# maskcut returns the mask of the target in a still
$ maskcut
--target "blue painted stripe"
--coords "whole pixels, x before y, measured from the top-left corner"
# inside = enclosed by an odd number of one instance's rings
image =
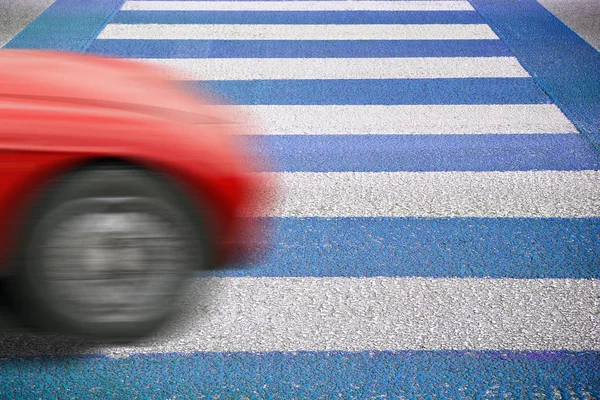
[[[139,355],[117,359],[101,356],[11,358],[0,361],[2,373],[0,390],[6,398],[50,398],[66,395],[70,398],[217,398],[277,398],[285,399],[312,398],[557,398],[598,398],[600,394],[600,353],[591,351],[583,352],[433,351],[317,352],[302,351],[293,353],[281,352],[257,353],[210,353]]]
[[[481,24],[485,23],[476,11],[347,11],[343,12],[333,11],[187,11],[119,11],[112,22],[128,24],[263,24]]]
[[[579,130],[587,136],[600,152],[600,53],[534,0],[499,1],[495,0],[472,0],[472,4],[482,15],[501,39],[505,41],[525,67]]]
[[[463,78],[461,79],[367,79],[345,80],[264,80],[240,81],[191,81],[185,83],[195,91],[205,92],[207,90],[224,97],[225,101],[246,105],[252,104],[271,105],[330,105],[339,104],[370,105],[374,104],[389,105],[412,104],[538,104],[551,102],[544,92],[529,78]]]
[[[510,50],[499,40],[433,40],[429,41],[395,40],[348,40],[344,41],[328,40],[204,40],[176,40],[96,39],[87,50],[93,53],[122,57],[141,58],[285,58],[368,57],[467,57],[512,56]]]
[[[600,170],[600,157],[580,134],[501,135],[305,135],[251,136],[242,138],[247,148],[257,155],[270,159],[275,171],[338,172],[346,171],[367,172],[394,171],[516,171],[543,170]]]
[[[325,2],[326,1],[333,1],[331,0],[242,0],[245,1],[254,1],[258,2],[269,1],[277,2],[282,1],[291,1],[308,2],[317,1],[317,2],[321,1]],[[155,1],[161,1],[165,2],[172,1],[185,1],[185,2],[189,1],[191,2],[202,1],[204,0],[152,0]],[[237,1],[235,0],[208,0],[211,1],[221,1],[226,2]],[[378,0],[381,1],[388,1],[392,2],[398,0]],[[446,0],[448,1],[452,1],[454,0]],[[136,0],[130,0],[133,1],[138,1]],[[343,0],[338,0],[341,1],[345,1]]]
[[[567,219],[555,218],[321,218],[269,218],[264,221],[273,225],[273,235],[269,250],[263,260],[251,262],[245,268],[211,272],[214,276],[312,276],[316,277],[333,276],[365,277],[384,276],[410,277],[509,278],[600,278],[600,218]]]
[[[84,51],[119,9],[125,0],[56,0],[49,8],[4,46],[4,48],[19,49],[41,49],[71,51]]]

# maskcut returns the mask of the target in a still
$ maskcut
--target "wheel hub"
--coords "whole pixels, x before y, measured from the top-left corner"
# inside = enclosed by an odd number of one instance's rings
[[[70,313],[77,313],[80,318],[95,321],[143,320],[150,314],[159,312],[175,291],[175,287],[180,283],[188,261],[184,242],[188,239],[177,222],[162,204],[151,199],[141,198],[92,198],[68,203],[61,207],[62,222],[57,224],[51,235],[44,242],[43,272],[53,293]]]

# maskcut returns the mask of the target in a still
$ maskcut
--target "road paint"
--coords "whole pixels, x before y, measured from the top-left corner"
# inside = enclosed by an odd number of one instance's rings
[[[522,78],[530,77],[515,57],[430,57],[406,58],[245,58],[240,59],[222,58],[144,59],[144,61],[176,69],[178,78],[184,80],[267,80],[284,79],[288,80],[307,79],[420,79],[453,78]]]
[[[4,360],[1,391],[6,398],[56,398],[57,388],[72,398],[94,397],[128,399],[224,398],[229,399],[251,398],[272,399],[357,399],[364,398],[403,399],[436,398],[451,399],[502,398],[565,399],[600,399],[600,371],[597,367],[600,360],[597,352],[543,351],[417,351],[311,352],[303,351],[258,353],[237,352],[180,354],[142,354],[124,358],[96,355],[38,358],[17,357]]]
[[[592,146],[579,134],[552,135],[538,134],[534,135],[290,135],[238,136],[245,147],[258,156],[268,158],[272,163],[260,172],[339,172],[452,171],[517,171],[540,170],[600,170],[600,155],[596,154]]]
[[[184,304],[184,311],[170,328],[161,334],[136,345],[104,346],[94,349],[93,353],[123,356],[139,353],[155,353],[308,351],[449,350],[569,350],[573,351],[600,350],[600,317],[597,300],[600,295],[600,280],[538,280],[504,279],[352,278],[335,278],[203,278],[194,280]],[[0,353],[5,356],[61,353],[72,354],[86,349],[56,346],[56,341],[31,336],[23,347],[16,348],[10,344],[17,338],[3,332]]]
[[[494,105],[329,105],[325,106],[299,105],[284,106],[276,105],[249,105],[241,107],[262,122],[257,128],[256,134],[276,135],[297,134],[543,134],[578,133],[573,125],[554,104],[543,104],[507,105]]]
[[[185,86],[193,93],[204,93],[208,91],[221,97],[225,103],[239,105],[398,105],[422,105],[445,104],[449,105],[468,104],[550,104],[551,100],[532,78],[438,78],[436,79],[299,79],[287,80],[283,79],[251,80],[185,81]]]
[[[125,0],[56,0],[43,13],[8,42],[3,48],[8,49],[29,49],[80,52],[85,51],[91,42],[110,20],[122,5]],[[6,17],[12,20],[5,26],[3,21],[4,15],[0,16],[0,35],[4,36],[5,29],[11,29],[17,17],[9,14],[11,8],[38,8],[49,0],[21,0],[19,1],[1,1],[0,14],[6,13]]]
[[[333,11],[187,11],[119,11],[111,22],[123,24],[146,24],[150,23],[161,24],[288,24],[481,24],[486,23],[476,11],[348,11],[343,12]],[[393,5],[395,2],[387,2]]]
[[[203,57],[212,58],[255,58],[259,57],[272,58],[283,57],[281,58],[352,57],[356,58],[371,57],[497,57],[513,55],[507,47],[499,40],[373,40],[369,41],[335,40],[240,40],[236,41],[218,40],[167,40],[157,39],[153,40],[133,39],[96,39],[92,43],[87,52],[121,57],[144,58],[198,58]]]
[[[501,218],[524,217],[542,217],[584,218],[600,216],[600,171],[512,171],[502,172],[325,172],[262,173],[272,177],[278,184],[278,199],[271,211],[244,209],[244,215],[253,216],[298,217],[493,217]]]
[[[478,10],[502,37],[505,42],[517,53],[523,62],[533,73],[541,87],[545,90],[584,136],[592,143],[600,155],[600,53],[562,22],[550,13],[539,2],[532,0],[524,0],[517,5],[516,3],[491,0],[471,0]]]
[[[347,1],[174,1],[138,1],[126,1],[121,10],[181,11],[196,11],[200,10],[211,11],[217,10],[226,11],[263,11],[267,10],[274,11],[342,11],[365,10],[392,11],[475,11],[468,1],[455,0],[447,1],[366,1],[361,0]]]
[[[375,277],[380,276],[399,277],[464,278],[575,278],[579,279],[600,278],[600,218],[387,218],[383,217],[327,218],[307,218],[267,218],[263,220],[274,229],[264,258],[252,262],[235,265],[240,268],[211,272],[209,276],[232,277],[286,277],[337,277]]]
[[[598,275],[597,219],[545,219],[536,217],[525,222],[508,218],[490,218],[486,221],[450,218],[418,219],[412,232],[405,230],[407,218],[381,218],[391,228],[361,231],[368,236],[353,238],[347,224],[374,227],[364,218],[339,218],[337,229],[327,230],[314,222],[331,223],[327,218],[285,219],[295,227],[291,233],[297,241],[301,232],[319,238],[332,233],[330,241],[309,243],[319,250],[304,253],[295,247],[308,242],[284,242],[288,266],[294,264],[293,258],[320,254],[320,258],[298,259],[295,268],[312,263],[316,271],[331,268],[339,273],[386,273],[374,255],[392,258],[402,251],[393,240],[404,234],[421,235],[421,260],[448,274],[479,275],[485,279],[448,279],[396,278],[381,283],[380,279],[321,278],[284,281],[270,278],[214,280],[217,293],[205,309],[202,303],[203,281],[196,281],[187,305],[188,324],[145,346],[103,349],[104,353],[118,356],[146,351],[152,353],[125,359],[60,357],[3,359],[5,391],[8,397],[56,397],[56,387],[66,389],[71,396],[123,397],[245,397],[439,397],[443,398],[476,397],[598,397],[598,279],[572,280],[486,279],[491,276],[544,273]],[[384,39],[400,37],[412,41],[389,44],[397,49],[380,48],[382,41],[370,41],[382,27],[368,28],[366,36],[321,24],[332,16],[323,16],[317,29],[315,23],[300,27],[260,25],[246,37],[238,25],[221,29],[222,17],[214,15],[216,25],[200,28],[199,22],[184,29],[176,26],[168,34],[205,38],[235,39],[210,43],[182,39],[169,43],[160,24],[144,27],[139,41],[122,40],[118,45],[125,56],[134,57],[195,57],[192,47],[210,57],[353,57],[352,48],[357,48],[357,57],[414,56],[463,56],[452,37],[470,44],[479,40],[487,45],[498,37],[486,26],[446,26],[446,35],[440,27],[391,25]],[[582,49],[575,34],[562,32],[565,27],[533,1],[507,2],[476,0],[472,2],[524,62],[552,97],[581,130],[597,136],[597,116],[595,56]],[[432,124],[421,118],[413,126],[392,114],[378,121],[370,109],[347,107],[347,111],[365,112],[375,128],[384,127],[385,132],[366,129],[360,114],[351,117],[357,128],[339,122],[348,115],[329,114],[329,120],[308,121],[311,116],[296,115],[267,131],[270,135],[282,127],[302,130],[299,134],[319,133],[321,125],[333,133],[394,133],[397,125],[410,131],[425,127],[425,133],[553,133],[578,134],[557,108],[512,108],[496,105],[477,108],[427,108]],[[17,42],[22,47],[64,46],[81,52],[110,16],[85,13],[89,1],[63,2],[60,14],[51,13]],[[534,183],[498,186],[493,179],[473,188],[464,183],[461,202],[471,194],[485,204],[484,194],[473,190],[484,186],[494,204],[525,198],[525,186],[531,191],[533,213],[562,212],[574,205],[579,212],[589,208],[590,197],[578,182],[563,207],[562,201],[573,179],[552,173],[540,190]],[[1,333],[4,354],[75,354],[81,349],[62,338],[39,338]],[[187,11],[177,14],[138,11],[118,14],[131,20],[190,21],[202,14]],[[85,31],[66,29],[65,18],[76,15]],[[294,39],[295,29],[308,41],[289,40],[289,44],[244,39]],[[407,187],[419,193],[448,190],[450,182],[434,188]],[[411,349],[401,353],[374,354],[377,348]],[[416,262],[409,268],[390,273],[422,274]],[[284,351],[312,346],[318,352],[297,354]],[[469,49],[483,57],[504,49]],[[48,36],[48,19],[61,28]],[[232,349],[247,349],[269,353],[231,353]],[[331,348],[346,348],[353,353],[325,352]],[[288,18],[282,10],[270,23]],[[345,241],[334,250],[330,249],[334,239]],[[222,353],[197,353],[203,349],[215,349]],[[344,109],[322,106],[325,113]],[[315,41],[320,35],[338,42]],[[558,199],[547,188],[558,186]],[[418,37],[440,41],[424,44]],[[116,27],[127,38],[127,27]],[[230,13],[227,22],[241,17]],[[193,352],[188,358],[176,351]],[[73,12],[76,3],[84,14]],[[480,348],[499,351],[477,353]],[[426,211],[431,199],[423,198]],[[458,354],[443,349],[459,348]],[[425,21],[432,13],[422,12]],[[293,112],[313,111],[307,107]],[[352,189],[363,191],[362,183]],[[385,109],[394,114],[399,108]]]
[[[484,24],[418,24],[404,25],[392,24],[312,25],[233,24],[117,24],[111,23],[106,26],[98,36],[99,39],[154,39],[187,40],[191,39],[216,40],[456,40],[499,39],[490,27]]]

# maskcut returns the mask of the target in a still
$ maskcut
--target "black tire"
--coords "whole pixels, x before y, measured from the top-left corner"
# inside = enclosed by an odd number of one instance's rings
[[[30,217],[17,253],[15,274],[12,285],[18,313],[26,322],[39,330],[74,335],[97,341],[131,341],[147,336],[162,326],[177,309],[191,271],[210,262],[210,247],[209,234],[192,211],[186,198],[165,179],[144,170],[122,167],[102,167],[75,172],[58,181],[42,199]],[[139,301],[138,312],[126,311],[128,305],[134,310],[133,303]],[[124,241],[125,245],[106,244],[111,240]],[[111,306],[108,300],[117,295],[117,301]],[[102,311],[98,306],[104,301],[108,303]],[[89,244],[79,250],[77,242]],[[131,293],[139,289],[146,297]],[[117,229],[120,224],[129,228]],[[136,283],[129,290],[129,282]]]

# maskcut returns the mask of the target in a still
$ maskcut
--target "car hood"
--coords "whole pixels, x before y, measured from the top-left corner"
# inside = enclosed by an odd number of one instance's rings
[[[92,106],[120,109],[154,115],[193,124],[239,124],[247,122],[247,116],[239,110],[222,105],[214,106],[221,102],[208,94],[188,93],[175,81],[175,74],[169,70],[142,62],[65,52],[30,50],[5,50],[0,50],[0,96],[18,98],[31,98],[53,100],[67,103],[88,104]]]

